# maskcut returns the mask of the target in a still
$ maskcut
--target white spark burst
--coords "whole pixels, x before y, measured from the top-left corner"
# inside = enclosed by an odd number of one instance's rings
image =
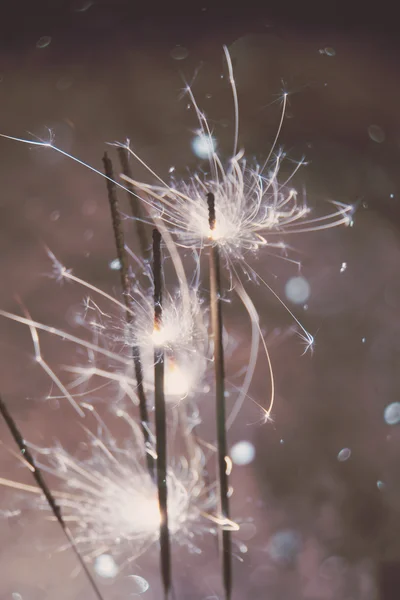
[[[152,392],[154,387],[154,348],[163,346],[165,354],[165,392],[167,401],[176,402],[188,396],[194,396],[201,389],[211,355],[209,347],[208,324],[208,313],[198,291],[199,282],[194,280],[186,295],[179,288],[173,293],[164,292],[161,327],[155,326],[153,317],[154,307],[152,280],[146,289],[133,276],[130,297],[132,308],[128,308],[123,303],[94,286],[76,276],[59,261],[48,248],[47,252],[53,263],[53,275],[57,281],[72,281],[88,289],[95,294],[102,296],[119,309],[119,314],[115,315],[106,314],[90,297],[85,301],[86,313],[90,315],[86,322],[101,345],[111,347],[115,355],[126,356],[126,367],[119,375],[121,383],[125,389],[130,388],[130,397],[134,392],[135,383],[133,378],[131,354],[133,346],[139,349],[144,375],[144,385],[147,392]],[[86,376],[87,381],[95,375],[107,377],[107,371],[94,366],[92,361],[87,367],[68,367],[69,371],[79,373],[81,383]],[[132,323],[127,323],[125,316],[127,311],[134,319]],[[152,273],[146,273],[150,280]]]
[[[187,179],[168,184],[146,163],[132,149],[129,142],[110,144],[125,148],[133,158],[145,167],[156,183],[150,184],[131,180],[124,175],[120,176],[134,186],[134,192],[148,213],[149,218],[159,229],[168,248],[177,273],[181,293],[188,305],[189,291],[182,263],[174,243],[181,247],[200,250],[209,245],[218,244],[225,259],[228,270],[238,278],[240,269],[248,277],[257,282],[264,282],[247,260],[249,254],[257,254],[264,249],[266,253],[272,252],[300,266],[299,261],[293,261],[287,257],[289,247],[284,239],[288,235],[310,232],[342,225],[351,225],[354,207],[337,201],[330,201],[332,209],[326,214],[314,216],[303,195],[301,198],[290,182],[305,160],[298,161],[290,176],[281,181],[280,172],[283,161],[287,158],[284,152],[276,149],[283,123],[288,99],[288,93],[282,94],[282,112],[276,135],[264,164],[251,165],[245,158],[244,150],[238,151],[239,127],[239,104],[232,64],[228,49],[224,47],[233,99],[235,117],[233,149],[232,156],[225,164],[217,153],[213,135],[206,115],[199,108],[190,85],[185,86],[184,93],[188,95],[196,113],[199,135],[208,141],[211,149],[209,153],[210,175],[196,173]],[[50,130],[48,140],[29,140],[6,135],[1,136],[31,145],[50,148],[108,180],[106,175],[78,158],[57,147],[54,143],[54,136]],[[216,226],[210,230],[207,197],[211,192],[215,198]],[[306,348],[312,348],[313,337],[289,311],[301,330],[301,337],[306,340]],[[165,335],[154,331],[153,342]],[[118,187],[128,191],[122,183],[114,182]],[[177,395],[186,394],[184,385]],[[177,364],[172,361],[174,374]]]
[[[158,501],[157,486],[143,465],[143,450],[140,446],[138,426],[127,414],[120,410],[115,413],[130,425],[129,443],[119,445],[102,423],[97,435],[88,431],[90,451],[90,457],[83,460],[76,458],[59,445],[53,448],[32,448],[39,468],[55,477],[59,485],[52,491],[62,512],[63,518],[73,534],[75,542],[86,558],[92,560],[105,553],[110,553],[119,563],[120,568],[142,555],[159,539],[161,518]],[[177,544],[184,546],[191,552],[200,552],[196,539],[204,533],[212,531],[215,520],[216,496],[213,487],[207,486],[203,476],[204,456],[197,445],[195,451],[188,460],[181,456],[176,465],[170,467],[167,475],[169,531],[172,538]],[[40,488],[2,479],[0,484],[41,495]],[[49,511],[48,503],[41,497],[35,501],[35,505],[45,512]],[[100,420],[90,405],[83,405]]]
[[[213,154],[215,177],[201,179],[197,173],[187,181],[177,182],[174,187],[167,185],[148,185],[138,181],[130,181],[145,195],[153,200],[152,209],[152,216],[161,218],[175,238],[178,244],[184,247],[201,249],[205,246],[217,243],[229,262],[241,262],[249,251],[256,252],[263,248],[283,250],[288,248],[281,238],[287,234],[307,232],[350,223],[353,207],[337,202],[331,203],[334,208],[328,215],[313,218],[304,198],[299,200],[297,191],[286,183],[280,184],[278,180],[279,169],[284,156],[281,152],[268,175],[263,175],[261,166],[249,167],[241,152],[231,159],[226,171],[217,155]],[[216,227],[210,231],[207,198],[208,193],[214,194],[216,211]]]
[[[199,126],[198,135],[208,142],[208,151],[210,175],[196,173],[186,181],[175,181],[173,185],[168,184],[131,149],[129,140],[124,144],[114,144],[124,147],[135,159],[141,163],[159,183],[150,185],[121,176],[142,192],[143,200],[151,218],[161,220],[173,235],[177,243],[185,247],[200,249],[207,245],[218,244],[229,262],[242,262],[249,251],[256,252],[263,248],[286,250],[287,246],[281,239],[282,235],[309,232],[341,225],[350,225],[354,207],[337,201],[329,202],[333,208],[327,215],[314,216],[304,197],[300,200],[296,189],[290,185],[292,178],[305,162],[301,160],[297,163],[290,176],[283,181],[279,179],[280,168],[287,155],[281,150],[274,154],[285,116],[288,94],[284,93],[282,97],[282,114],[276,135],[267,158],[263,164],[250,165],[246,159],[244,150],[237,151],[239,130],[239,106],[232,64],[228,49],[224,47],[235,111],[233,154],[226,167],[217,153],[215,142],[206,115],[200,109],[189,84],[185,89],[195,110]],[[210,230],[207,196],[211,192],[215,199],[216,225]]]

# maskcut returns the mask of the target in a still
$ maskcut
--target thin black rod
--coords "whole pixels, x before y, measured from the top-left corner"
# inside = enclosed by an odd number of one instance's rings
[[[127,309],[126,314],[126,320],[129,328],[133,328],[133,317],[132,313],[134,306],[130,293],[127,261],[122,223],[120,216],[112,163],[106,152],[103,157],[104,171],[107,178],[106,180],[108,196],[111,213],[112,223],[118,259],[120,263],[120,274],[124,300]],[[154,469],[154,459],[148,451],[151,442],[149,420],[146,397],[144,390],[143,377],[143,371],[141,361],[139,348],[133,343],[132,350],[132,354],[137,385],[137,393],[139,400],[139,408],[141,423],[141,427],[146,450],[146,460],[149,473],[153,477]]]
[[[164,385],[164,347],[155,345],[154,354],[155,423],[156,433],[157,475],[157,482],[159,505],[161,519],[160,524],[160,549],[161,571],[165,597],[168,598],[171,585],[170,541],[169,536],[167,498],[167,439],[166,416]],[[154,327],[159,329],[162,325],[162,267],[161,244],[161,236],[158,230],[153,229],[153,268],[154,290]]]
[[[98,600],[104,600],[102,595],[94,579],[76,545],[72,535],[65,523],[62,517],[60,508],[57,504],[53,495],[50,489],[47,485],[40,470],[36,465],[34,458],[26,444],[20,431],[9,411],[6,405],[0,395],[0,412],[25,461],[29,464],[32,474],[43,494],[54,516],[60,525],[88,580],[94,593]]]
[[[137,234],[142,258],[146,259],[148,258],[150,246],[144,222],[144,215],[140,203],[133,186],[128,180],[124,184],[128,191],[128,197],[131,213],[135,220]],[[123,174],[132,180],[133,178],[128,159],[129,155],[127,149],[123,147],[117,147],[118,154]]]
[[[217,244],[213,244],[210,249],[210,302],[212,334],[214,349],[214,359],[216,398],[216,416],[219,484],[219,500],[222,519],[229,519],[229,500],[228,495],[229,487],[226,458],[227,452],[225,394],[225,379],[223,337],[223,327],[221,297],[222,292],[219,250]],[[222,565],[223,582],[226,600],[231,599],[232,585],[231,546],[231,532],[222,526],[220,530],[220,542]],[[209,227],[212,232],[216,226],[215,199],[213,193],[208,193],[207,198],[209,213]]]

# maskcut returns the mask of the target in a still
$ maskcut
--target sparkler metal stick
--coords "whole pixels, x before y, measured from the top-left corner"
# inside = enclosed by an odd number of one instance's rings
[[[156,438],[157,468],[157,481],[160,515],[160,547],[161,569],[165,598],[168,598],[171,585],[170,546],[168,520],[167,495],[167,440],[164,386],[164,350],[163,345],[155,346],[154,353],[154,382]],[[159,330],[162,325],[162,267],[161,244],[161,236],[158,230],[153,229],[153,267],[154,289],[154,327]]]
[[[222,292],[220,266],[219,249],[217,244],[213,244],[210,249],[210,302],[212,334],[214,346],[214,357],[216,397],[216,413],[219,485],[219,495],[221,516],[224,521],[229,519],[229,503],[228,494],[229,488],[226,458],[227,453],[225,403],[225,383],[223,337],[223,328],[221,302],[221,296]],[[222,558],[222,568],[223,582],[226,600],[230,600],[232,589],[231,544],[231,535],[229,530],[221,528],[220,533],[220,543]],[[215,230],[216,224],[215,199],[214,194],[208,192],[207,197],[209,216],[209,227],[211,232]]]
[[[131,212],[135,220],[136,228],[136,232],[138,237],[142,258],[148,258],[149,252],[149,242],[146,233],[145,226],[143,220],[144,217],[141,205],[135,193],[135,190],[130,180],[133,180],[133,177],[128,160],[129,153],[125,147],[118,147],[117,150],[123,173],[128,179],[125,180],[125,185],[128,191],[128,196]]]
[[[106,152],[103,158],[104,169],[106,177],[108,196],[111,212],[112,222],[118,259],[120,263],[120,274],[124,300],[127,309],[126,314],[126,320],[129,328],[133,326],[133,320],[132,313],[134,306],[129,291],[129,281],[123,230],[120,216],[112,163]],[[139,407],[142,432],[146,449],[150,447],[150,436],[149,421],[146,398],[144,390],[143,372],[139,349],[136,345],[132,345],[132,351],[139,402]],[[148,451],[146,451],[146,460],[148,469],[151,476],[153,476],[154,470],[154,462],[152,457]]]
[[[26,444],[22,435],[17,425],[0,395],[0,412],[9,430],[32,474],[43,494],[54,516],[60,525],[66,537],[71,548],[75,554],[95,595],[98,600],[104,600],[102,595],[95,581],[78,549],[71,533],[65,523],[61,514],[61,511],[57,503],[40,470],[36,465],[34,458]]]

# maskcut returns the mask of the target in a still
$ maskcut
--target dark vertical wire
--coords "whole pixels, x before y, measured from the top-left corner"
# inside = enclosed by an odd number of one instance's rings
[[[120,216],[112,163],[106,152],[103,157],[104,171],[107,178],[106,181],[113,228],[118,259],[120,264],[120,275],[124,301],[127,309],[126,314],[126,319],[129,330],[133,328],[133,303],[130,294],[129,285],[128,268],[125,247],[123,230]],[[132,356],[134,364],[135,374],[137,385],[137,392],[139,400],[139,408],[142,432],[146,450],[146,460],[149,473],[153,478],[154,470],[154,459],[148,451],[151,443],[149,421],[146,398],[143,382],[143,373],[139,349],[136,344],[132,344]]]
[[[160,515],[160,549],[161,571],[165,597],[168,598],[171,586],[171,575],[170,544],[168,522],[167,493],[167,439],[164,385],[164,349],[162,345],[154,347],[154,378],[156,445],[157,461],[157,481]],[[153,229],[153,268],[154,290],[154,327],[159,329],[162,325],[162,267],[161,244],[161,236],[158,230]]]
[[[225,404],[225,383],[223,337],[223,328],[221,298],[222,292],[219,251],[218,244],[212,244],[210,250],[210,299],[211,321],[214,352],[215,385],[216,391],[216,417],[218,460],[219,492],[220,511],[223,519],[229,519],[229,500],[228,496],[229,486],[226,459],[227,452]],[[231,544],[231,532],[222,526],[220,530],[220,546],[221,550],[223,582],[226,600],[230,600],[232,589]],[[215,199],[214,194],[208,192],[207,199],[209,214],[209,226],[211,231],[215,230],[216,224]]]
[[[25,461],[30,465],[30,469],[35,480],[42,492],[54,516],[61,527],[87,578],[92,588],[94,593],[98,600],[103,600],[103,597],[88,567],[78,549],[71,533],[65,523],[61,514],[60,508],[57,504],[53,495],[50,489],[45,481],[40,469],[36,465],[34,458],[26,444],[22,435],[17,425],[1,397],[0,398],[0,412]]]
[[[145,260],[149,258],[149,251],[150,249],[148,237],[146,233],[146,228],[144,222],[144,215],[140,203],[133,186],[128,180],[124,184],[128,191],[128,197],[131,213],[135,221],[136,231],[139,242],[141,257]],[[128,150],[123,147],[117,147],[118,154],[123,174],[132,180],[133,178],[128,159]]]

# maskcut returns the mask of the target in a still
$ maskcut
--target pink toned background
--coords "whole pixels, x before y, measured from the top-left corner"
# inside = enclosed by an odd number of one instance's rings
[[[400,133],[396,63],[388,37],[378,33],[289,27],[264,17],[256,22],[203,28],[189,30],[175,26],[165,29],[146,20],[129,28],[118,14],[99,5],[68,7],[65,26],[37,18],[36,25],[0,48],[0,132],[21,137],[42,136],[50,126],[58,146],[100,169],[105,142],[130,138],[135,151],[164,177],[172,165],[181,176],[200,165],[189,146],[197,123],[184,98],[179,101],[183,75],[189,80],[200,67],[193,89],[200,106],[206,111],[222,152],[229,156],[232,142],[233,110],[223,60],[222,44],[228,44],[234,65],[241,112],[240,143],[249,156],[266,156],[279,121],[279,96],[283,87],[291,94],[280,142],[295,160],[305,155],[309,163],[295,180],[317,212],[324,210],[324,201],[333,199],[357,205],[353,227],[295,236],[289,240],[312,289],[307,308],[293,306],[295,313],[316,337],[315,354],[302,356],[301,341],[287,333],[293,322],[267,291],[248,285],[270,339],[278,396],[272,425],[254,424],[260,413],[248,402],[228,436],[230,445],[243,438],[254,442],[257,457],[250,466],[233,468],[232,517],[254,522],[240,533],[234,559],[235,598],[305,600],[387,600],[378,586],[381,563],[399,559],[399,428],[384,423],[384,406],[399,400],[400,299],[399,174]],[[109,292],[118,291],[118,276],[108,266],[115,255],[104,183],[100,178],[54,152],[0,139],[1,309],[18,312],[18,295],[35,319],[79,333],[73,320],[84,295],[76,285],[61,286],[46,276],[51,268],[43,244],[79,276]],[[92,594],[69,551],[57,552],[63,540],[58,528],[30,509],[17,518],[6,518],[7,512],[26,505],[21,494],[0,488],[0,598],[31,600],[84,600]],[[0,320],[1,392],[29,442],[50,446],[58,439],[73,452],[83,439],[74,413],[67,403],[45,402],[51,386],[34,361],[29,333],[23,326]],[[182,548],[173,549],[176,598],[222,598],[215,541],[207,537],[200,543],[204,554],[190,557]],[[227,368],[233,379],[245,359],[248,329],[239,305],[229,306],[224,322],[237,343]],[[273,257],[261,256],[254,267],[283,297],[286,280],[297,274],[295,266]],[[161,597],[155,549],[127,573],[143,576],[151,585],[143,596],[149,600]],[[75,347],[42,334],[44,354],[53,367],[79,360]],[[3,445],[0,449],[0,476],[31,483],[29,475]],[[106,599],[130,597],[126,579],[106,584],[98,578]],[[262,403],[269,385],[261,359],[250,393]],[[205,432],[213,422],[213,405],[201,404]],[[380,144],[370,139],[368,126],[379,125],[386,137]],[[188,57],[180,62],[170,55],[179,43],[188,49]],[[351,458],[343,463],[336,460],[340,449],[351,448]],[[53,37],[48,47],[40,49],[35,45],[44,34]],[[2,423],[0,433],[4,446],[14,446]],[[134,167],[136,177],[151,181],[140,166]],[[281,549],[278,534],[284,532],[289,543]],[[132,230],[127,239],[136,247]],[[320,51],[332,47],[335,56]]]

